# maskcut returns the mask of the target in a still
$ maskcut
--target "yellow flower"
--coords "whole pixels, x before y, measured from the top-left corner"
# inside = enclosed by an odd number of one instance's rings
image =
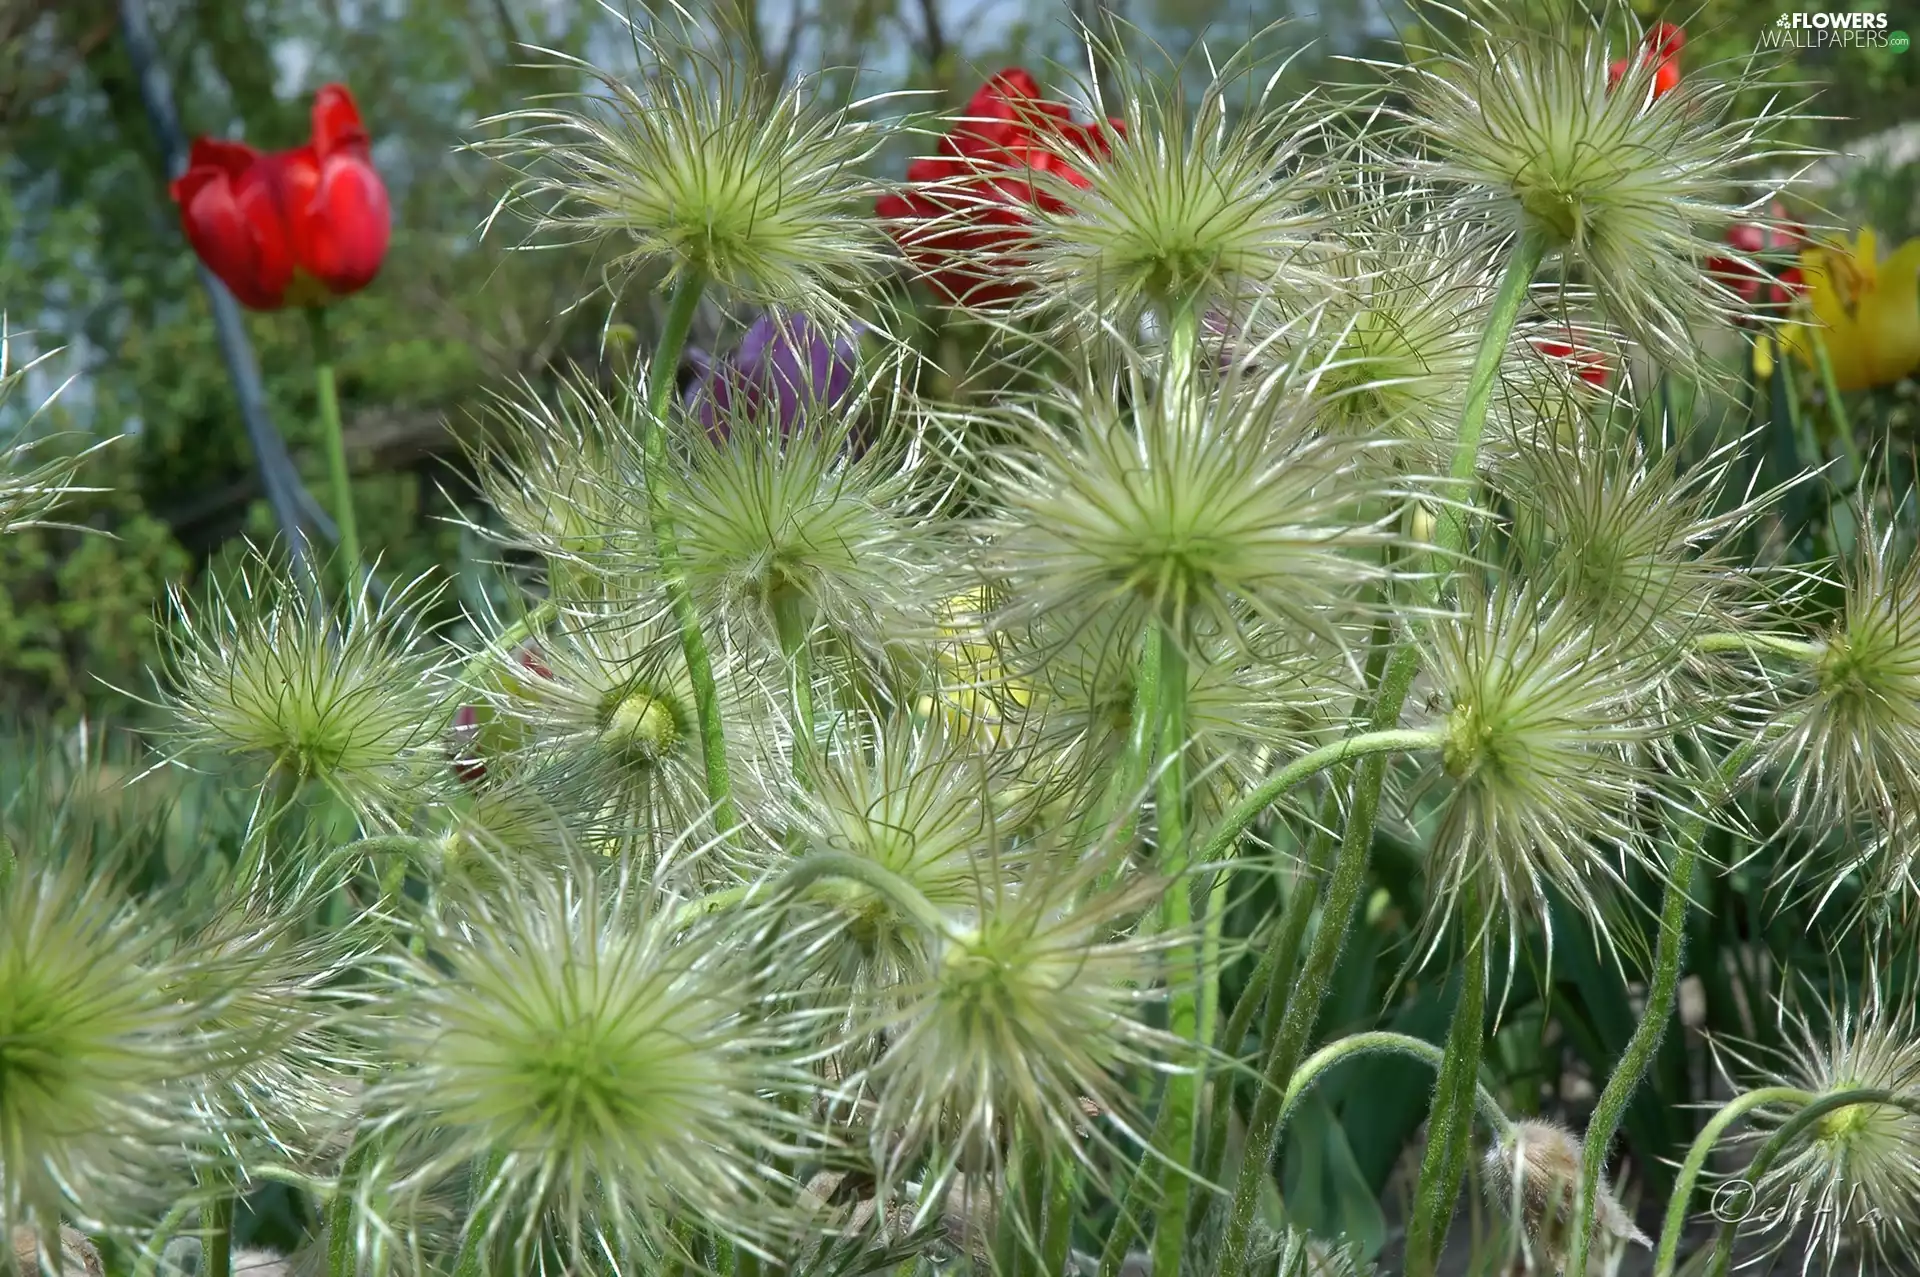
[[[971,625],[988,607],[987,591],[975,588],[949,598],[940,609],[942,639],[935,652],[940,674],[937,697],[923,695],[915,708],[922,719],[930,718],[937,708],[945,707],[951,725],[964,732],[979,730],[997,744],[1003,729],[1016,712],[1031,707],[1033,691],[1028,681],[1009,674],[995,645],[973,634]]]
[[[1920,239],[1909,240],[1883,262],[1878,259],[1875,232],[1865,227],[1852,245],[1843,239],[1834,244],[1805,248],[1800,259],[1813,318],[1819,321],[1838,389],[1847,391],[1894,383],[1920,367]],[[1789,330],[1784,341],[1804,360],[1812,362],[1811,329],[1797,325]]]

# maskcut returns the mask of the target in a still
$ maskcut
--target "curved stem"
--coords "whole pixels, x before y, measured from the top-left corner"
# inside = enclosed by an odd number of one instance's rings
[[[1320,772],[1348,760],[1386,752],[1411,752],[1439,748],[1444,739],[1438,731],[1394,728],[1367,732],[1326,744],[1289,763],[1246,794],[1223,818],[1197,856],[1198,863],[1214,864],[1229,857],[1240,837],[1265,810],[1294,788]]]
[[[1416,1189],[1415,1205],[1408,1228],[1405,1270],[1407,1277],[1430,1277],[1436,1271],[1457,1200],[1471,1133],[1471,1113],[1485,1038],[1485,1006],[1489,974],[1486,947],[1493,920],[1480,899],[1480,888],[1470,888],[1462,906],[1469,941],[1462,968],[1461,996],[1454,1013],[1430,1111],[1427,1144]]]
[[[1461,492],[1460,501],[1468,499],[1478,472],[1479,447],[1494,387],[1524,300],[1546,252],[1546,240],[1534,231],[1524,231],[1517,237],[1485,322],[1467,384],[1466,396],[1449,469],[1449,477]],[[1437,541],[1441,551],[1456,555],[1467,548],[1466,510],[1461,506],[1451,505],[1442,509],[1437,530]]]
[[[773,610],[778,639],[787,664],[794,711],[797,744],[800,751],[811,751],[816,743],[816,710],[813,692],[813,668],[806,600],[795,597],[785,597],[774,603]],[[804,759],[796,752],[795,769],[804,767]]]
[[[1769,652],[1808,664],[1818,659],[1825,649],[1821,644],[1765,634],[1714,633],[1700,636],[1694,643],[1696,651],[1706,654],[1738,652]]]
[[[1672,1277],[1678,1244],[1685,1227],[1688,1209],[1698,1177],[1713,1149],[1727,1130],[1750,1111],[1768,1104],[1809,1104],[1818,1097],[1812,1093],[1791,1087],[1768,1087],[1745,1093],[1721,1107],[1697,1135],[1676,1176],[1655,1257],[1654,1277]]]
[[[333,513],[339,536],[338,550],[345,588],[349,597],[359,586],[360,552],[350,475],[346,460],[330,341],[324,308],[310,305],[306,311],[315,360],[319,410],[330,478]]]
[[[707,794],[717,830],[725,838],[737,826],[717,687],[711,658],[682,568],[675,529],[662,484],[668,462],[663,421],[674,388],[678,363],[704,288],[704,278],[690,273],[675,285],[664,326],[648,370],[646,407],[642,424],[648,510],[665,591],[681,633],[683,654],[693,692],[703,751]]]
[[[1690,892],[1705,833],[1705,809],[1689,813],[1678,832],[1675,864],[1664,888],[1659,937],[1645,1011],[1599,1097],[1584,1136],[1582,1168],[1570,1241],[1569,1272],[1584,1273],[1598,1192],[1610,1146],[1633,1095],[1661,1046],[1672,1014],[1682,967],[1686,918],[1691,906]],[[1719,767],[1718,778],[1722,790],[1736,778],[1756,748],[1750,742],[1734,749]],[[1725,801],[1724,793],[1713,796],[1715,808]]]
[[[163,1217],[143,1246],[133,1268],[133,1277],[153,1277],[164,1256],[165,1247],[190,1213],[200,1205],[194,1196],[177,1201]]]
[[[958,939],[954,923],[905,879],[871,860],[841,852],[816,852],[798,862],[777,881],[780,894],[795,894],[820,879],[837,878],[857,883],[876,891],[935,936]]]
[[[1788,1120],[1769,1138],[1740,1176],[1755,1192],[1774,1163],[1814,1122],[1839,1109],[1868,1104],[1898,1107],[1912,1114],[1920,1115],[1920,1099],[1879,1088],[1859,1088],[1819,1096]],[[1725,1277],[1737,1228],[1737,1221],[1722,1219],[1714,1252],[1704,1277]]]
[[[1321,1048],[1300,1065],[1281,1103],[1279,1124],[1282,1130],[1295,1105],[1322,1075],[1340,1062],[1370,1054],[1397,1054],[1421,1060],[1440,1070],[1445,1066],[1446,1054],[1442,1048],[1425,1040],[1389,1031],[1371,1031],[1350,1035]],[[1514,1125],[1491,1092],[1476,1081],[1474,1092],[1475,1107],[1496,1135],[1503,1139],[1509,1139]]]
[[[1242,1277],[1260,1194],[1275,1150],[1280,1102],[1316,1022],[1366,879],[1385,766],[1385,754],[1375,752],[1364,759],[1356,776],[1350,812],[1326,892],[1322,918],[1263,1069],[1263,1082],[1250,1123],[1245,1152],[1236,1183],[1218,1277]],[[1419,661],[1416,649],[1404,643],[1393,651],[1384,670],[1372,725],[1382,731],[1397,723]]]

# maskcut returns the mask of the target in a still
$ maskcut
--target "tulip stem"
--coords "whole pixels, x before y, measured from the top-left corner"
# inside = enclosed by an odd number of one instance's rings
[[[360,548],[338,400],[331,344],[324,308],[310,305],[306,310],[314,355],[319,407],[330,478],[333,513],[338,533],[338,552],[346,596],[349,600],[360,585]]]
[[[683,653],[694,695],[703,752],[707,794],[717,832],[729,836],[737,823],[713,664],[684,574],[676,534],[664,492],[664,475],[668,464],[664,418],[675,388],[678,364],[706,283],[699,274],[689,273],[675,283],[665,322],[648,369],[642,429],[649,519],[652,524],[665,591],[681,633]]]

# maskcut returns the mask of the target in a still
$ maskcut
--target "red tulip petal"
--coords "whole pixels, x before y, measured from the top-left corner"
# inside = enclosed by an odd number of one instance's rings
[[[1626,73],[1628,64],[1624,58],[1611,62],[1608,68],[1608,87],[1609,91],[1613,90]]]
[[[189,168],[210,167],[236,177],[245,172],[262,158],[262,153],[244,143],[224,139],[203,137],[195,139],[190,149]]]
[[[1681,74],[1676,63],[1671,60],[1661,61],[1655,71],[1653,86],[1653,97],[1658,98],[1678,88],[1681,82]]]
[[[1686,35],[1682,28],[1671,23],[1659,22],[1646,32],[1645,43],[1648,50],[1665,61],[1678,57],[1686,42]]]
[[[312,145],[317,156],[323,159],[345,149],[368,146],[369,136],[362,123],[356,103],[344,85],[328,84],[317,91],[312,110]]]
[[[366,287],[378,272],[388,246],[392,226],[388,195],[377,173],[366,160],[349,152],[332,155],[320,165],[309,198],[292,206],[299,210],[294,219],[296,253],[301,266],[336,295],[344,295]]]

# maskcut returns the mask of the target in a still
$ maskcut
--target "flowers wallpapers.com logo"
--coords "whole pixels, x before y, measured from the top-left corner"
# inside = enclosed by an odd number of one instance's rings
[[[1760,42],[1762,48],[1864,48],[1887,49],[1895,53],[1905,53],[1911,44],[1907,32],[1889,29],[1889,16],[1886,12],[1849,11],[1845,12],[1796,12],[1779,15],[1773,26],[1762,31]]]

